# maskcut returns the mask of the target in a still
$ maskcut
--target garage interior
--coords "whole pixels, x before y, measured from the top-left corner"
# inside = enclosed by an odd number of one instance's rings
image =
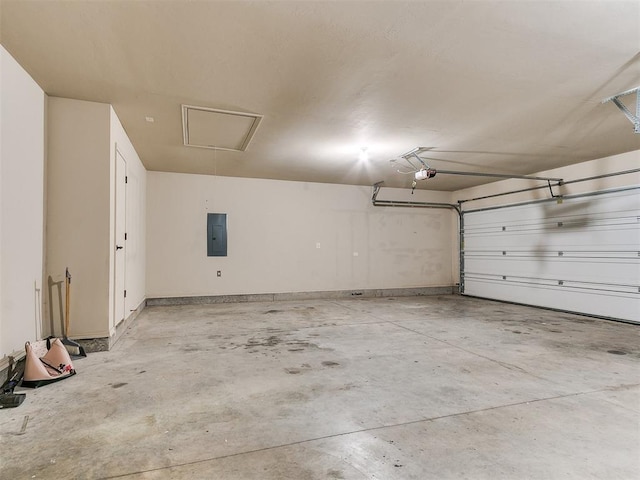
[[[636,2],[341,2],[82,2],[1,0],[0,5],[0,369],[4,383],[13,364],[24,359],[25,343],[66,333],[90,352],[73,363],[78,375],[37,389],[15,388],[27,396],[21,406],[0,411],[0,478],[424,479],[429,478],[638,478],[640,471],[640,5]]]

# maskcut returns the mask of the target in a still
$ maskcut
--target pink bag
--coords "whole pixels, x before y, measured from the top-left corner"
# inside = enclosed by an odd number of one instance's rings
[[[26,358],[24,375],[22,383],[22,387],[35,388],[67,378],[76,373],[68,353],[60,339],[56,339],[36,342],[32,345],[29,341],[25,344]]]

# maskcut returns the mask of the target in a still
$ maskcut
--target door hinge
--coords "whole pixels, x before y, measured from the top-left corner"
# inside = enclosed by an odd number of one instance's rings
[[[124,239],[126,242],[127,238],[127,233],[125,233],[124,235]]]
[[[127,296],[127,292],[125,288],[124,293],[124,298],[128,297]]]
[[[128,183],[128,176],[125,176],[125,184]]]

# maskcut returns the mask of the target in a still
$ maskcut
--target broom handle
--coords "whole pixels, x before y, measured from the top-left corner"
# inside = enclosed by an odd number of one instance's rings
[[[70,321],[69,317],[70,303],[70,290],[71,276],[67,267],[65,274],[65,315],[65,319],[63,336],[67,339],[68,334]]]

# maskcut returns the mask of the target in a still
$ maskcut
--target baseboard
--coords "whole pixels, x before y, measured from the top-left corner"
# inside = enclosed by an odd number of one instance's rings
[[[457,286],[445,286],[441,287],[424,287],[381,289],[365,289],[330,291],[273,293],[200,296],[160,297],[147,299],[147,306],[163,306],[209,304],[253,302],[290,301],[302,300],[325,299],[368,298],[380,297],[411,296],[443,295],[457,293]]]
[[[131,310],[130,315],[126,319],[122,321],[117,325],[114,333],[110,337],[109,349],[111,349],[117,342],[128,328],[145,308],[147,303],[145,298],[135,310]]]

